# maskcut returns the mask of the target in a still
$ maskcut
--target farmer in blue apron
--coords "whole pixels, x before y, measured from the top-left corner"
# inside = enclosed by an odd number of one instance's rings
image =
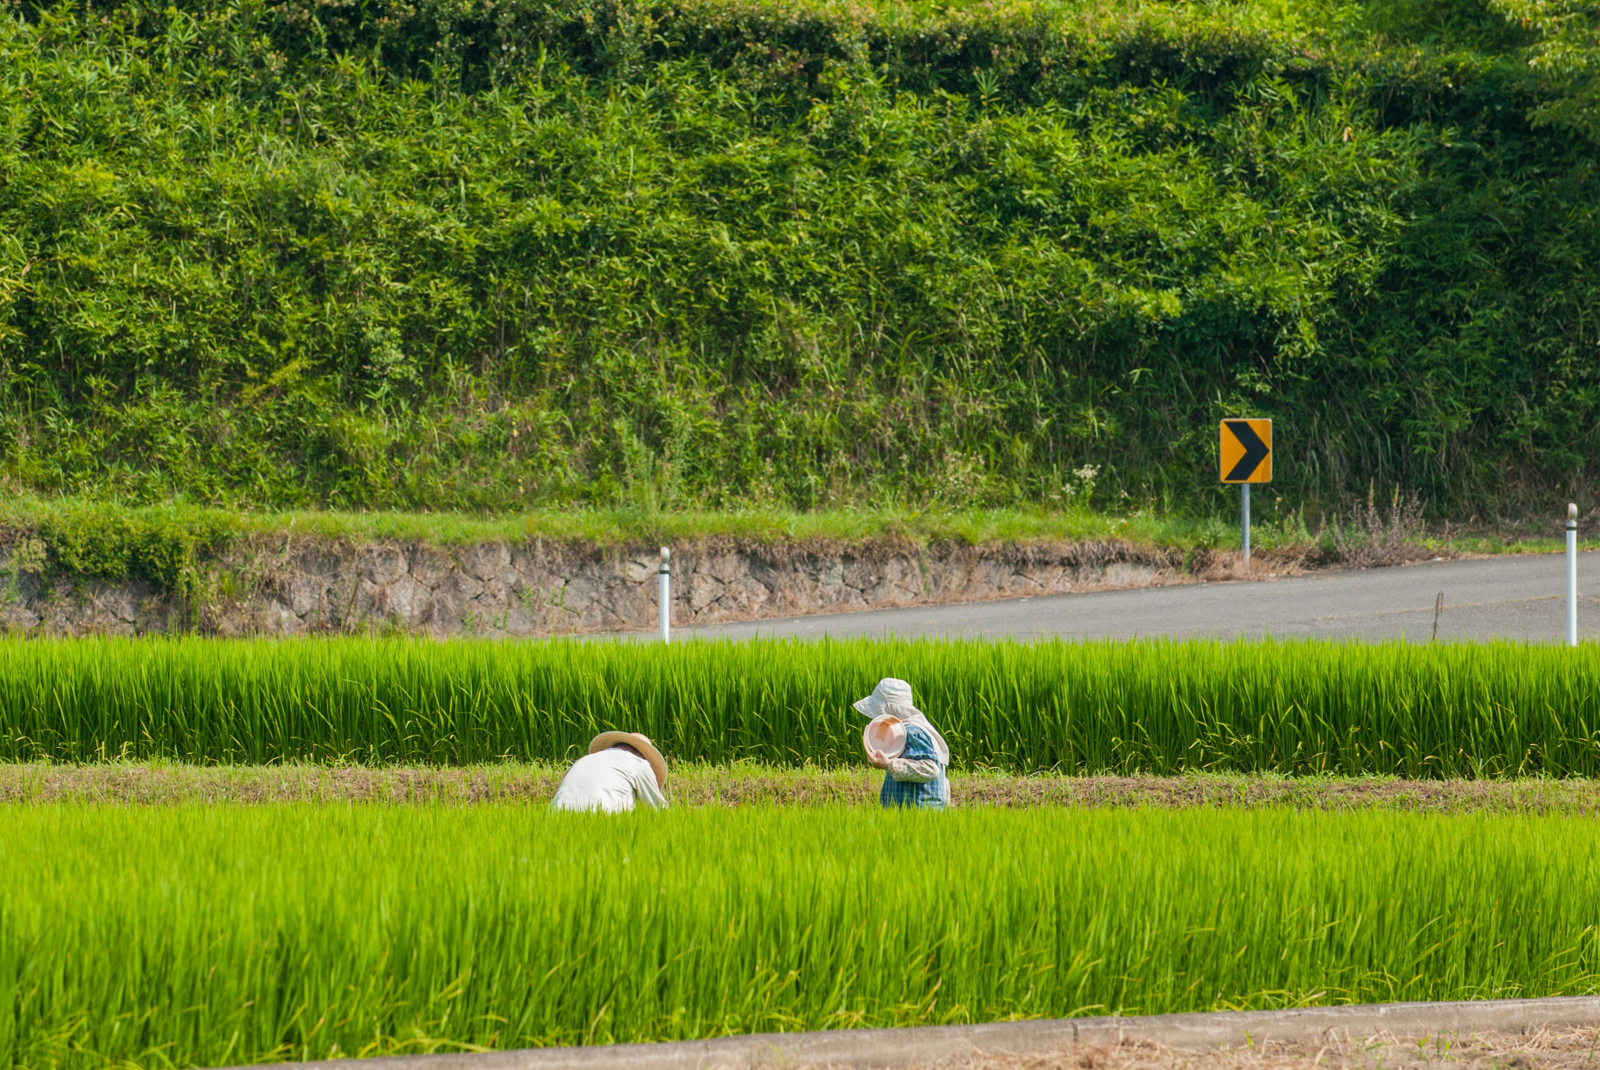
[[[926,716],[914,706],[911,688],[907,682],[892,677],[881,680],[871,695],[854,703],[854,708],[870,720],[863,737],[870,763],[886,773],[879,799],[883,807],[914,807],[942,809],[950,805],[949,786],[946,773],[949,762],[949,747]]]

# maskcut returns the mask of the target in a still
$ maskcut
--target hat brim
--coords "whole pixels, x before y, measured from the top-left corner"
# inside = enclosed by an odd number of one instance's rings
[[[906,742],[906,735],[903,730],[893,742],[883,747],[875,747],[871,738],[871,734],[874,726],[885,717],[893,718],[897,723],[904,724],[899,719],[890,714],[885,714],[869,722],[863,729],[863,742],[864,748],[869,756],[876,750],[888,758],[898,758],[904,753]]]
[[[902,720],[922,715],[922,711],[913,705],[900,703],[875,701],[876,696],[869,696],[852,703],[852,707],[870,721],[886,715],[893,715]]]
[[[667,771],[663,756],[647,737],[634,733],[615,731],[609,731],[596,736],[591,742],[588,753],[593,754],[619,744],[626,744],[637,750],[649,763],[657,781],[658,787],[664,789],[667,777]]]

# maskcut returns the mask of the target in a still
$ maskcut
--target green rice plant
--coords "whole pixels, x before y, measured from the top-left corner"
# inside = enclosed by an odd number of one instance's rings
[[[338,1056],[692,1038],[736,1033],[1391,1000],[1540,996],[1600,990],[1600,836],[1592,819],[1270,811],[961,811],[933,814],[837,809],[648,812],[607,818],[518,807],[108,807],[49,805],[0,808],[0,1061],[6,1067],[201,1066]]]
[[[20,641],[0,644],[0,759],[77,761],[161,757],[194,762],[263,763],[286,761],[459,764],[500,759],[569,760],[599,731],[619,726],[646,733],[678,760],[836,766],[861,762],[860,720],[848,706],[885,675],[909,679],[921,705],[951,742],[956,766],[1074,773],[1211,771],[1416,777],[1600,776],[1600,651],[1510,644],[1423,646],[1326,642],[1041,642],[774,641],[655,644],[571,641],[528,643],[393,640],[251,641],[141,639]]]

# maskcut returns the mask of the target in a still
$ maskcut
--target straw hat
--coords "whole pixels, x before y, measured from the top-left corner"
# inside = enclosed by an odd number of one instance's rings
[[[881,752],[887,757],[892,758],[900,756],[904,751],[906,743],[906,726],[900,719],[891,714],[886,714],[873,719],[863,730],[863,743],[869,754],[874,750]]]
[[[664,789],[667,775],[664,759],[660,753],[647,737],[639,734],[619,731],[608,731],[600,734],[593,739],[589,747],[589,753],[593,754],[620,744],[626,744],[634,748],[651,766],[659,787]]]

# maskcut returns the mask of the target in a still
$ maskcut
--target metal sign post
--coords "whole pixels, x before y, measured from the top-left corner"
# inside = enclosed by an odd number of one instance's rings
[[[1577,506],[1569,502],[1566,529],[1567,601],[1567,645],[1574,647],[1578,646],[1576,561],[1577,557]]]
[[[1250,486],[1247,482],[1241,486],[1241,522],[1242,544],[1242,558],[1244,566],[1248,568],[1250,560]]]
[[[659,620],[660,638],[663,643],[670,643],[670,549],[662,546],[659,574]]]
[[[1250,557],[1250,485],[1254,483],[1270,483],[1272,476],[1272,421],[1268,419],[1243,418],[1223,420],[1220,425],[1220,479],[1224,484],[1241,484],[1241,538],[1243,563],[1248,568]]]

